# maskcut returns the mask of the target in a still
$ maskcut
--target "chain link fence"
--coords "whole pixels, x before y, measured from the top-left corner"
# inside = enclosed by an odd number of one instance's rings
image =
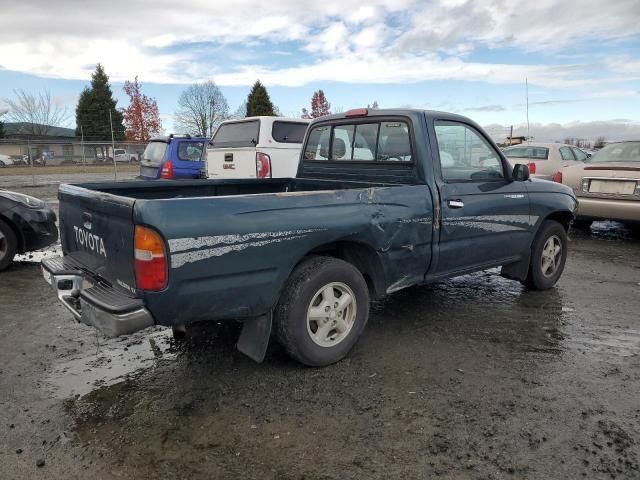
[[[113,146],[110,141],[95,142],[97,141],[85,142],[76,139],[64,140],[42,140],[0,139],[0,176],[31,176],[36,184],[36,177],[80,173],[89,180],[94,173],[97,179],[102,179],[113,174],[114,179],[134,178],[138,174],[140,161],[147,143],[123,142],[115,142]]]

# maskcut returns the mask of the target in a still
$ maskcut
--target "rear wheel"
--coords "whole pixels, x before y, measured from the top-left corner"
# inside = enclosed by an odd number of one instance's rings
[[[9,225],[0,219],[0,271],[5,269],[12,261],[15,255],[17,248],[17,240],[15,234]]]
[[[365,327],[369,313],[369,297],[368,288],[362,274],[352,265],[342,260],[329,257],[315,257],[304,261],[294,270],[289,279],[276,309],[274,321],[274,334],[277,340],[293,358],[308,366],[325,366],[343,359],[355,344]]]
[[[554,286],[562,274],[565,265],[567,253],[567,234],[563,226],[558,222],[551,220],[545,220],[541,226],[533,243],[532,247],[529,271],[525,284],[537,290],[545,290]]]

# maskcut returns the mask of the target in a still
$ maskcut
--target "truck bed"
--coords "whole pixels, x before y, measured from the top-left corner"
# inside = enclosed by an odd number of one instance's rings
[[[344,181],[324,179],[241,179],[146,182],[132,181],[104,183],[106,182],[78,184],[65,189],[69,192],[74,186],[89,190],[132,199],[158,200],[163,199],[208,197],[231,196],[273,193],[300,192],[353,189],[358,188],[379,187],[392,184],[378,182]]]

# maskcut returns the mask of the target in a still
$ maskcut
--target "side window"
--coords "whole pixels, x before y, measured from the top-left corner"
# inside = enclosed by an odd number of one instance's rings
[[[578,148],[573,148],[573,152],[575,156],[577,161],[584,161],[587,159],[587,155],[583,151]]]
[[[559,150],[562,160],[570,161],[574,161],[575,159],[572,152],[571,148],[567,147],[561,147]]]
[[[327,160],[329,157],[329,147],[331,131],[331,127],[327,126],[320,126],[312,129],[309,134],[304,154],[304,159],[309,160]]]
[[[496,152],[480,134],[466,125],[442,121],[435,124],[436,135],[440,156],[440,162],[443,179],[452,182],[469,182],[492,181],[505,179],[502,163]]]
[[[178,156],[179,160],[186,161],[201,161],[204,148],[204,142],[183,142],[185,141],[179,143],[178,150]]]
[[[381,122],[378,142],[377,161],[397,161],[412,162],[412,155],[408,124],[401,122],[386,122]]]
[[[339,125],[334,127],[333,132],[333,136],[330,160],[352,160],[352,151],[355,125]]]
[[[307,123],[290,122],[278,121],[274,121],[272,128],[272,136],[275,141],[279,143],[302,143],[303,141],[307,126]]]

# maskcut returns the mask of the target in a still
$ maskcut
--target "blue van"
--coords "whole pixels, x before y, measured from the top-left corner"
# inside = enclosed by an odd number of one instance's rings
[[[152,138],[146,147],[140,163],[140,178],[145,180],[166,179],[191,179],[200,178],[205,165],[206,145],[210,139],[202,137],[192,137],[188,135],[172,135]]]

